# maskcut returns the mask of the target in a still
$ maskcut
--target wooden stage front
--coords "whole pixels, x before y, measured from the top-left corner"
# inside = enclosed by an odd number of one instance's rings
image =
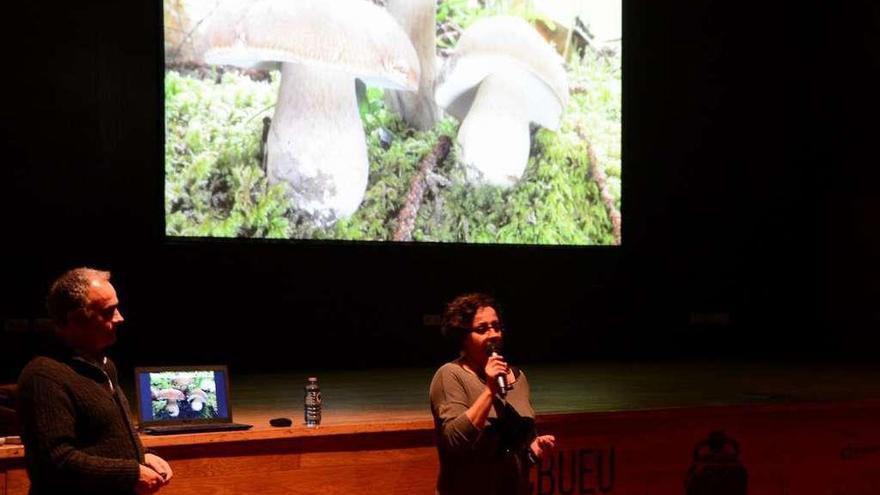
[[[715,363],[632,365],[614,364],[527,367],[541,432],[556,434],[560,447],[532,473],[534,494],[716,494],[692,479],[690,492],[686,492],[686,477],[694,464],[707,468],[717,477],[746,478],[749,495],[880,494],[880,372],[873,367],[797,366]],[[433,370],[374,370],[318,373],[325,399],[324,424],[313,430],[301,425],[302,386],[306,373],[236,376],[233,369],[232,390],[235,420],[254,424],[252,431],[141,437],[145,443],[171,462],[176,476],[162,494],[240,494],[433,493],[437,462],[426,390]],[[25,494],[28,486],[20,445],[0,446],[0,495]],[[271,428],[269,417],[288,416],[296,420],[291,428]],[[713,453],[705,441],[712,432],[723,432],[721,448]]]

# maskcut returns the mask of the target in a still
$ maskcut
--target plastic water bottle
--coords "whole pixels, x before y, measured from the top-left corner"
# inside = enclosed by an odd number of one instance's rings
[[[305,387],[304,404],[304,418],[306,427],[315,427],[319,425],[321,421],[321,409],[322,401],[320,389],[316,377],[309,377]]]

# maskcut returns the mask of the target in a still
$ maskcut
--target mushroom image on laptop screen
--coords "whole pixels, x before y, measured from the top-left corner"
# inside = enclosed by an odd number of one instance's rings
[[[216,385],[213,371],[180,371],[178,372],[168,372],[150,373],[150,391],[153,419],[157,420],[166,419],[205,419],[218,417],[217,396]]]

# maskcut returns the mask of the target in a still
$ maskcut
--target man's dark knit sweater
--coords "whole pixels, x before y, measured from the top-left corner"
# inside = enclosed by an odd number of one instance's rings
[[[144,460],[143,448],[129,415],[128,403],[118,384],[116,369],[109,359],[102,364],[94,364],[73,355],[70,351],[59,349],[47,355],[34,358],[22,371],[18,384],[19,417],[24,445],[27,469],[31,482],[30,495],[64,494],[128,495],[133,493],[139,474],[139,466]]]

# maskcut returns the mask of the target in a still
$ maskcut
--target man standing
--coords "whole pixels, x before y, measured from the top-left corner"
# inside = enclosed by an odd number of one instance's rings
[[[18,410],[32,495],[64,493],[68,494],[123,495],[154,493],[170,481],[173,473],[166,461],[153,454],[146,454],[130,418],[128,403],[118,384],[116,368],[104,353],[116,340],[116,327],[123,322],[115,289],[110,283],[110,273],[88,268],[76,268],[61,275],[51,286],[47,300],[48,311],[56,326],[57,345],[52,350],[34,358],[22,371],[18,384]]]

